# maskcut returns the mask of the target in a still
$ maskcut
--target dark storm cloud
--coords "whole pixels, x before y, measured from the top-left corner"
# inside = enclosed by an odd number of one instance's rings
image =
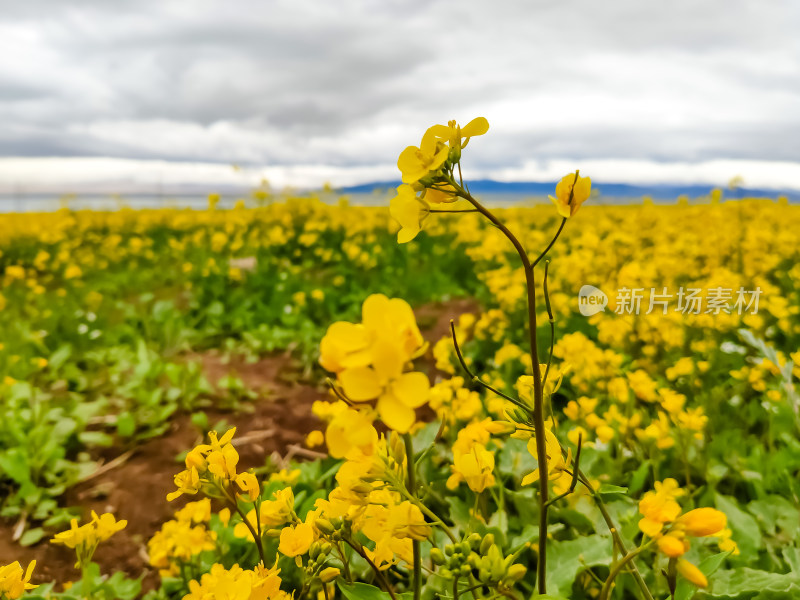
[[[634,0],[558,2],[527,1],[395,2],[340,1],[136,2],[29,0],[4,7],[0,28],[5,60],[0,63],[0,112],[13,127],[0,128],[0,154],[7,156],[72,155],[280,164],[364,165],[393,162],[399,148],[414,142],[426,125],[454,117],[465,120],[485,113],[498,135],[487,137],[474,159],[485,169],[551,157],[647,158],[666,161],[741,158],[800,161],[800,86],[796,75],[800,44],[792,26],[800,17],[797,3],[729,0],[653,3]]]

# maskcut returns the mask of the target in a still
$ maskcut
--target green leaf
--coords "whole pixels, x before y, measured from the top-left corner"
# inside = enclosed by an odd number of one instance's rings
[[[113,593],[107,597],[112,597],[118,600],[132,600],[138,596],[141,590],[141,580],[137,579],[129,579],[122,571],[117,571],[101,586]]]
[[[710,581],[713,590],[713,594],[704,591],[698,592],[697,599],[728,597],[729,598],[752,598],[753,593],[760,592],[792,592],[800,596],[800,579],[794,574],[788,574],[772,573],[744,567],[733,570],[720,571]]]
[[[736,541],[740,548],[742,556],[755,556],[761,545],[761,535],[759,526],[755,518],[740,508],[738,504],[734,498],[720,494],[716,494],[716,507],[720,510],[725,513],[728,519],[728,523],[733,532],[732,538]]]
[[[589,567],[609,564],[611,560],[611,552],[612,542],[610,536],[592,535],[568,541],[548,543],[547,555],[548,559],[547,588],[564,597],[570,593],[573,582],[580,572]]]
[[[794,505],[784,497],[773,494],[761,500],[754,500],[747,505],[748,511],[753,514],[764,532],[771,535],[776,535],[776,529],[780,529],[791,539],[795,538],[800,527],[800,513]]]
[[[206,413],[202,411],[198,411],[193,413],[192,414],[190,420],[193,425],[204,432],[208,431],[209,427],[209,422],[208,417]]]
[[[784,559],[789,566],[792,573],[800,578],[800,549],[793,547],[785,547],[782,551],[782,555]]]
[[[48,359],[48,365],[51,370],[56,371],[64,365],[71,355],[72,349],[68,343],[59,347],[56,351],[52,353]]]
[[[98,431],[84,431],[78,434],[78,438],[81,443],[88,446],[103,446],[105,447],[113,445],[113,438],[108,434]]]
[[[21,537],[19,543],[23,547],[32,545],[36,543],[42,539],[45,535],[45,531],[40,527],[27,530]]]
[[[5,453],[0,455],[0,475],[4,474],[20,485],[30,481],[30,467],[27,456],[21,448],[12,448]]]
[[[126,411],[122,413],[118,416],[116,421],[117,433],[120,436],[125,438],[130,437],[135,433],[136,427],[136,421],[134,417],[131,413]]]
[[[465,529],[469,528],[471,518],[470,513],[470,509],[464,501],[457,497],[453,496],[450,496],[445,499],[450,506],[449,518],[458,526]]]
[[[633,495],[639,492],[643,488],[650,470],[651,465],[649,460],[644,460],[636,470],[631,477],[629,486],[628,487],[628,494]]]
[[[391,596],[387,593],[374,586],[363,583],[355,583],[351,585],[342,582],[338,582],[338,586],[347,600],[391,600]],[[395,594],[396,598],[407,600],[413,597],[413,593],[408,592],[400,594]]]

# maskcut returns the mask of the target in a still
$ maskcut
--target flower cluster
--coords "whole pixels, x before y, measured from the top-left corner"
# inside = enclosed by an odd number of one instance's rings
[[[344,539],[355,544],[354,534],[361,533],[372,543],[374,547],[364,547],[363,552],[379,569],[385,570],[401,561],[412,564],[412,541],[426,539],[432,532],[418,504],[409,498],[404,482],[407,468],[406,449],[400,436],[392,435],[388,440],[382,436],[370,454],[354,448],[336,475],[338,486],[329,493],[327,499],[316,500],[314,512],[314,527],[323,535],[334,541]]]
[[[390,299],[381,294],[373,294],[364,301],[362,308],[362,323],[337,322],[330,326],[320,345],[320,364],[329,371],[336,373],[341,392],[352,403],[363,403],[376,401],[375,408],[380,419],[390,428],[401,433],[408,432],[416,421],[415,410],[427,402],[430,382],[424,373],[406,370],[410,361],[419,356],[426,348],[410,306],[402,299]],[[328,443],[336,455],[343,456],[340,447],[351,445],[341,443],[334,434],[341,421],[333,421],[328,429]],[[360,419],[352,414],[341,418],[353,421]]]
[[[290,600],[291,595],[280,589],[281,581],[279,575],[280,569],[267,569],[262,566],[258,566],[252,570],[243,570],[237,563],[227,570],[222,564],[214,564],[208,573],[203,574],[199,582],[194,580],[189,583],[190,593],[184,596],[182,600],[208,600],[218,598],[228,600]]]
[[[676,499],[685,493],[674,479],[668,478],[661,482],[656,482],[654,491],[647,492],[639,503],[639,510],[643,517],[639,522],[639,529],[647,536],[654,539],[658,548],[677,567],[677,572],[699,587],[705,587],[709,584],[704,574],[694,565],[681,557],[690,549],[689,537],[703,537],[714,536],[722,538],[720,549],[737,553],[736,544],[730,538],[731,531],[726,529],[726,515],[720,511],[712,508],[697,508],[682,514],[682,510]]]
[[[77,519],[72,519],[69,530],[57,534],[51,539],[51,543],[62,545],[75,550],[77,558],[77,566],[82,567],[90,562],[99,543],[107,540],[127,526],[127,520],[117,521],[113,514],[107,513],[99,516],[92,510],[90,521],[79,527]]]
[[[26,590],[34,589],[39,586],[29,583],[36,564],[35,560],[30,562],[25,572],[18,561],[0,567],[0,599],[5,600],[16,600],[22,596]]]
[[[231,428],[220,439],[214,430],[208,433],[210,443],[198,445],[188,453],[185,459],[185,470],[175,475],[175,484],[178,489],[167,495],[167,500],[171,501],[185,494],[193,495],[198,493],[203,486],[214,488],[228,500],[233,501],[237,497],[253,501],[260,495],[260,486],[256,476],[249,472],[237,473],[238,453],[230,442],[235,434],[236,428]]]
[[[208,529],[207,524],[211,516],[211,501],[207,497],[199,501],[187,503],[184,507],[175,513],[175,519],[166,521],[161,528],[148,542],[149,564],[158,569],[161,577],[174,577],[178,575],[183,564],[190,563],[195,556],[204,551],[213,550],[216,546],[216,533]]]
[[[397,164],[402,176],[402,183],[397,189],[397,196],[390,201],[390,212],[401,226],[398,236],[398,243],[406,243],[415,238],[431,210],[431,204],[455,203],[459,198],[458,189],[452,177],[453,166],[459,163],[462,151],[472,137],[485,134],[489,128],[488,120],[479,116],[462,128],[454,120],[445,125],[434,125],[425,132],[419,146],[409,146],[400,154]]]

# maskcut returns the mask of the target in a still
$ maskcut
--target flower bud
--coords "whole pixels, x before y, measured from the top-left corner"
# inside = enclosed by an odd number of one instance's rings
[[[692,510],[679,517],[678,521],[689,535],[696,537],[703,537],[715,534],[721,531],[725,528],[727,520],[726,515],[717,509],[705,507]]]
[[[505,576],[504,580],[509,586],[523,578],[527,571],[527,569],[524,565],[520,564],[512,564],[508,569]]]
[[[319,531],[323,533],[328,535],[332,534],[335,530],[335,528],[331,522],[326,519],[322,518],[317,518],[314,522],[314,524]]]
[[[441,566],[446,563],[446,559],[443,552],[438,548],[432,548],[430,552],[430,557],[434,564]]]
[[[691,563],[683,559],[679,559],[677,563],[677,572],[689,581],[700,588],[704,588],[708,586],[708,582],[707,579],[700,569]]]
[[[313,561],[319,556],[320,552],[320,546],[317,542],[313,542],[309,548],[308,552],[309,558]]]
[[[496,435],[510,434],[516,432],[516,426],[512,423],[508,421],[491,421],[486,428],[489,433]]]
[[[340,573],[340,569],[333,567],[328,567],[320,572],[319,576],[320,580],[324,583],[328,583],[332,581],[338,577]]]
[[[495,540],[493,533],[488,533],[483,539],[479,547],[479,551],[482,555],[486,555],[488,552],[490,547],[494,544]]]

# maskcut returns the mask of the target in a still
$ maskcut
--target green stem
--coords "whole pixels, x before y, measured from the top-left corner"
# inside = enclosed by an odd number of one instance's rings
[[[545,256],[549,251],[555,243],[560,235],[566,223],[567,218],[562,218],[562,221],[555,235],[549,244],[541,254],[533,261],[532,266],[536,266]]]
[[[397,599],[392,588],[386,579],[384,574],[366,554],[360,546],[358,546],[349,539],[344,541],[358,554],[366,561],[373,570],[385,591],[389,594],[392,600],[397,600]]]
[[[235,495],[231,495],[224,488],[220,488],[223,492],[230,505],[232,506],[239,515],[253,537],[257,548],[262,565],[266,568],[266,563],[264,553],[262,540],[258,533],[247,519],[245,515],[239,506],[237,501]],[[257,523],[260,519],[260,514],[256,512],[255,516]]]
[[[420,600],[421,594],[421,542],[415,538],[412,542],[413,560],[413,584],[414,600]],[[416,497],[416,482],[415,465],[412,441],[410,433],[404,433],[404,440],[406,452],[408,479],[408,489],[411,495]]]
[[[620,559],[617,563],[612,566],[608,577],[603,585],[600,593],[599,600],[608,600],[612,587],[614,581],[617,576],[627,564],[633,560],[647,545],[645,545],[634,550],[628,553]]]
[[[521,408],[528,410],[530,408],[519,400],[512,397],[498,390],[492,386],[484,382],[475,374],[470,370],[464,358],[457,339],[454,320],[451,319],[450,324],[452,338],[457,357],[462,368],[470,378],[470,380],[481,385],[485,388],[499,396],[511,402]]]
[[[468,201],[484,216],[507,237],[516,250],[523,265],[526,279],[528,312],[530,350],[532,363],[534,395],[533,420],[540,488],[539,501],[539,532],[537,574],[537,587],[539,594],[546,594],[546,559],[548,520],[548,475],[544,413],[543,390],[538,352],[536,302],[536,290],[534,268],[523,246],[513,233],[492,213],[467,192],[459,186],[456,194]],[[452,185],[458,185],[451,179]]]
[[[92,586],[90,581],[89,572],[89,566],[92,562],[88,561],[86,563],[81,565],[81,592],[84,598],[88,599],[92,598],[93,593]]]
[[[581,483],[585,486],[592,496],[612,536],[614,544],[623,556],[628,554],[627,548],[618,532],[618,530],[606,508],[604,503],[588,479],[582,471],[578,470]],[[635,562],[631,562],[631,572],[639,588],[646,600],[655,600],[639,572]]]

